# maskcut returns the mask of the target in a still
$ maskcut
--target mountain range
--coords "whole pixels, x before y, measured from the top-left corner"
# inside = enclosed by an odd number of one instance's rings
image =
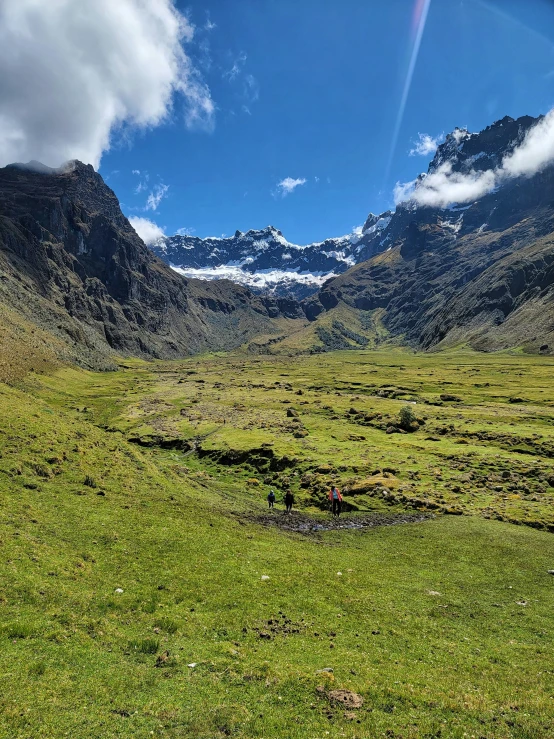
[[[151,247],[155,254],[181,274],[210,280],[226,278],[249,287],[254,291],[269,294],[294,297],[300,299],[312,294],[329,278],[346,271],[349,267],[380,252],[386,242],[382,234],[390,222],[392,213],[388,212],[378,216],[370,214],[360,231],[341,237],[329,238],[324,241],[302,246],[288,242],[281,231],[272,226],[259,230],[250,230],[245,233],[237,230],[232,237],[216,238],[201,238],[188,235],[177,235],[158,239]]]
[[[554,166],[545,166],[531,176],[513,177],[472,200],[446,206],[423,205],[409,195],[391,212],[369,216],[357,233],[306,246],[292,245],[273,227],[214,240],[180,235],[161,239],[149,250],[122,213],[116,195],[91,166],[76,162],[54,170],[35,162],[0,168],[0,377],[23,355],[33,367],[44,361],[74,361],[92,368],[110,368],[116,355],[168,358],[209,350],[226,350],[242,346],[250,351],[295,353],[373,346],[384,341],[425,349],[467,344],[486,351],[518,346],[530,351],[551,352],[554,345]],[[444,169],[474,178],[500,166],[541,119],[507,117],[476,134],[457,128],[438,148],[426,174],[419,177],[414,187]]]

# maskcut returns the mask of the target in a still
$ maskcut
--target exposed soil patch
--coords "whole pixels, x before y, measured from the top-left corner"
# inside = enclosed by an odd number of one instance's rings
[[[433,518],[432,514],[419,513],[415,514],[367,514],[359,516],[342,516],[338,519],[334,518],[313,517],[302,513],[294,512],[290,515],[286,515],[283,511],[276,511],[266,513],[247,515],[246,518],[251,521],[266,526],[275,526],[283,530],[309,534],[325,531],[351,529],[356,530],[400,524],[421,522]]]
[[[334,690],[329,692],[328,696],[330,701],[333,703],[339,703],[349,708],[360,708],[363,704],[363,699],[361,695],[348,690]]]
[[[302,622],[295,622],[288,618],[284,614],[280,613],[278,617],[273,617],[264,622],[259,626],[253,627],[252,631],[256,632],[260,639],[271,640],[278,636],[287,636],[293,634],[300,634],[306,630],[306,624]]]

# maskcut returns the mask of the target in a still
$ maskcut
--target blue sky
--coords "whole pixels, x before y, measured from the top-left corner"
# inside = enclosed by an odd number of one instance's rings
[[[432,154],[410,156],[420,133],[435,137],[461,126],[477,132],[502,116],[539,115],[554,107],[554,3],[544,0],[406,0],[216,0],[177,4],[195,26],[195,35],[184,47],[207,84],[216,107],[212,130],[188,130],[177,102],[170,121],[147,131],[113,138],[112,149],[103,156],[100,170],[121,200],[125,214],[154,220],[169,235],[183,228],[199,236],[227,234],[273,224],[291,241],[302,244],[344,234],[363,222],[370,211],[378,213],[392,206],[394,183],[409,181],[426,168]],[[398,117],[411,59],[415,64],[403,115]],[[423,33],[416,60],[418,20]],[[277,183],[289,182],[289,193]]]

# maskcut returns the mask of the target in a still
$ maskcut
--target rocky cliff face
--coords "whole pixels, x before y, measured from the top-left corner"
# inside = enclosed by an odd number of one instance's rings
[[[52,170],[36,163],[9,166],[0,170],[0,301],[61,340],[67,356],[95,366],[114,353],[151,357],[174,357],[211,348],[221,349],[235,347],[259,331],[273,332],[272,318],[303,315],[295,302],[257,297],[245,288],[226,281],[215,283],[187,279],[177,274],[148,250],[122,213],[116,196],[91,166],[74,162],[63,169]]]
[[[317,296],[307,301],[305,308],[311,320],[341,303],[362,311],[383,310],[385,326],[391,335],[423,348],[465,341],[480,349],[495,349],[523,345],[532,350],[554,345],[554,168],[550,166],[532,177],[513,179],[475,202],[447,208],[423,207],[408,201],[398,207],[387,228],[388,243],[385,251],[325,283]],[[447,161],[452,165],[452,170],[464,173],[494,168],[523,138],[535,119],[526,117],[516,120],[505,118],[476,135],[456,129],[439,148],[429,167],[430,174]]]

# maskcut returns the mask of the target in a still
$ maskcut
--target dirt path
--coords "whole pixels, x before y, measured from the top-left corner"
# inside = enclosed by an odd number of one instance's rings
[[[286,515],[283,511],[275,510],[273,512],[269,512],[247,516],[248,520],[266,526],[274,526],[284,530],[308,534],[336,530],[360,530],[370,528],[400,524],[422,522],[434,517],[430,514],[368,514],[357,516],[342,516],[338,519],[334,518],[314,517],[294,511],[291,515]]]

